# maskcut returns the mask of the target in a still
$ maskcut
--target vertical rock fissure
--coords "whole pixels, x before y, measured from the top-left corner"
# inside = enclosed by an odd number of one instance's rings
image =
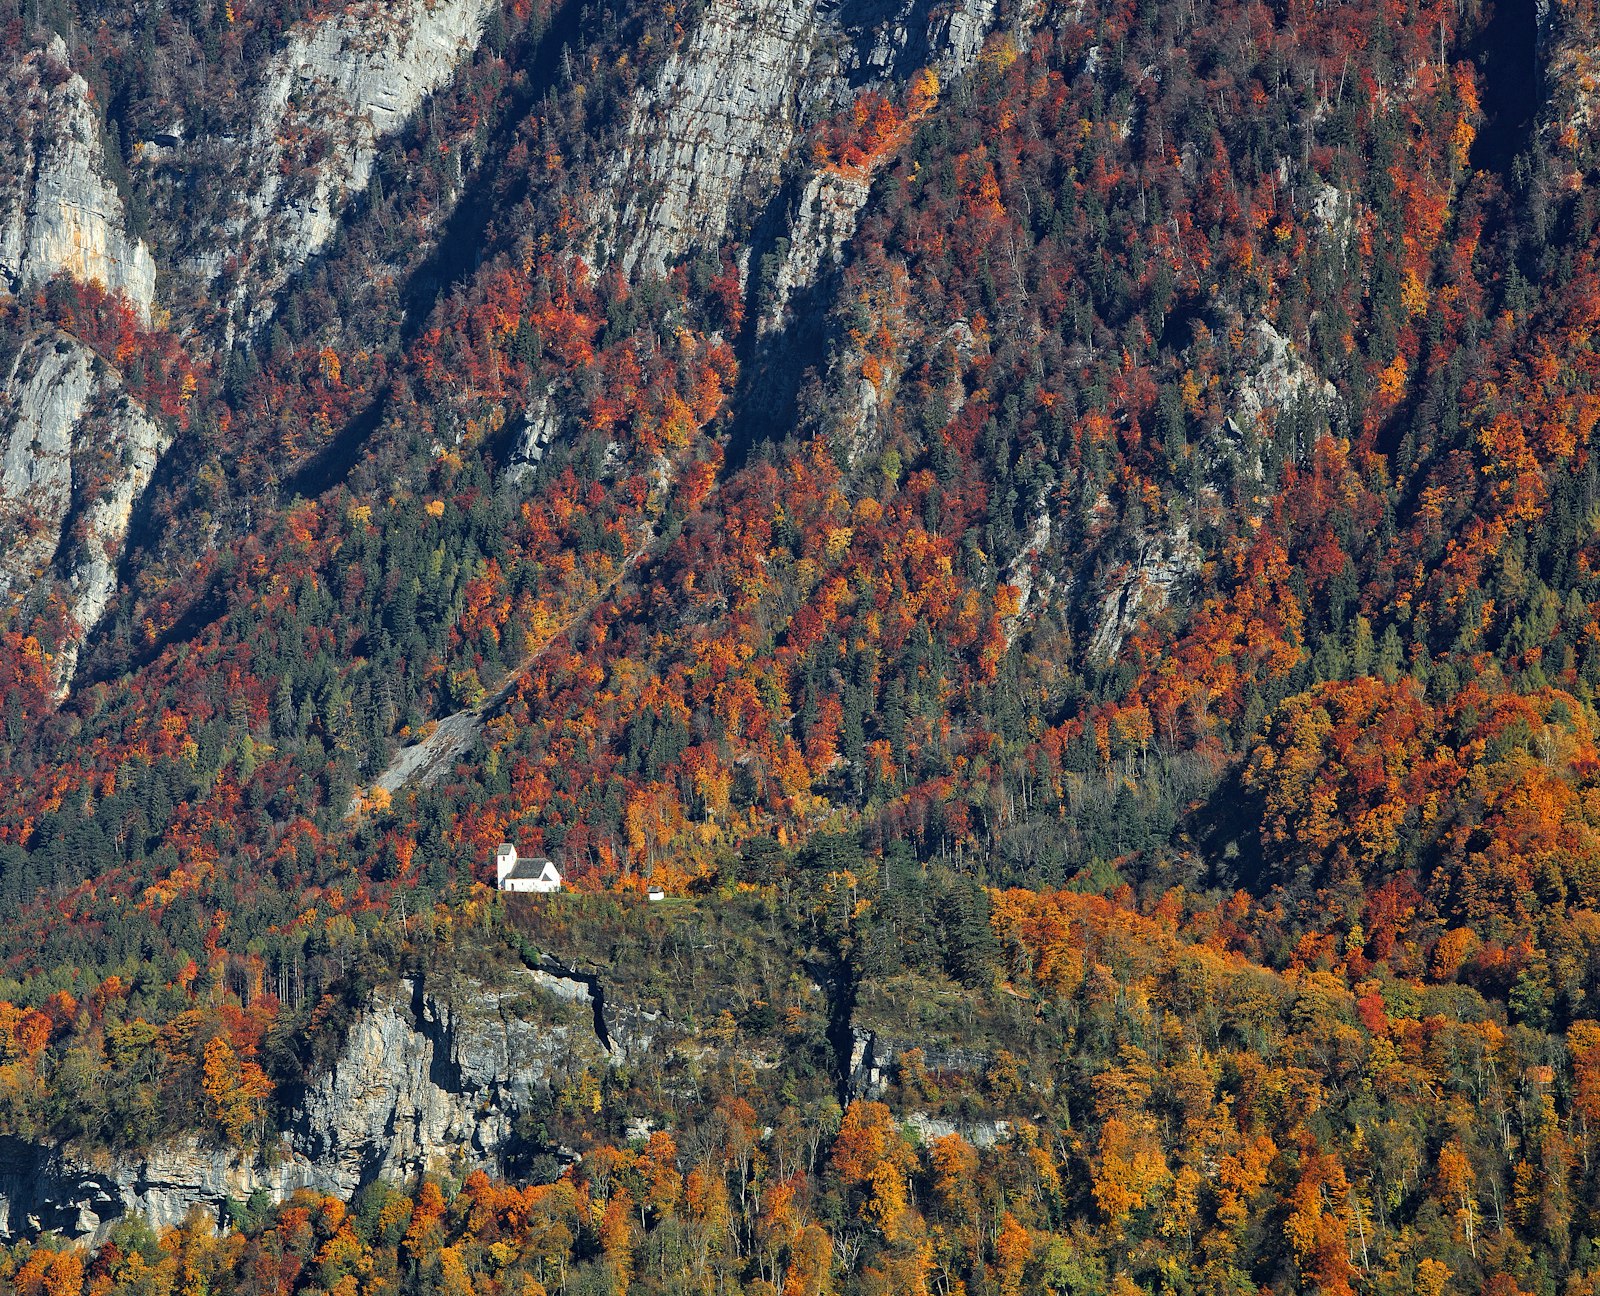
[[[853,1095],[853,1062],[856,1039],[854,1020],[857,996],[858,980],[855,970],[847,960],[840,959],[834,967],[828,980],[829,996],[829,1022],[826,1033],[834,1058],[836,1085],[840,1104],[848,1103]]]
[[[827,363],[825,323],[832,296],[834,270],[825,266],[815,282],[800,285],[786,304],[785,319],[777,331],[763,334],[756,324],[766,310],[765,294],[771,290],[767,273],[774,270],[780,238],[788,238],[796,222],[793,214],[806,189],[795,177],[775,197],[754,228],[745,306],[747,319],[753,322],[739,338],[740,379],[730,410],[724,452],[726,473],[742,469],[757,446],[793,430],[797,423],[800,388],[806,371]]]
[[[596,975],[569,968],[553,960],[546,958],[536,964],[538,970],[560,978],[576,982],[586,987],[589,993],[589,1002],[592,1010],[595,1035],[602,1048],[608,1055],[615,1051],[605,1014],[605,991],[602,983]]]
[[[1528,148],[1538,112],[1541,80],[1538,62],[1538,0],[1494,0],[1491,17],[1469,51],[1479,71],[1480,106],[1485,119],[1475,138],[1469,155],[1472,168],[1507,175],[1516,157]]]
[[[484,183],[484,170],[514,142],[534,104],[558,83],[562,51],[582,46],[582,5],[576,0],[566,0],[553,11],[546,27],[531,43],[521,63],[525,75],[497,116],[475,172],[464,184],[465,196],[453,207],[428,257],[410,274],[400,298],[405,305],[401,339],[408,344],[418,336],[440,296],[470,273],[482,258],[486,233],[499,209],[495,187]]]

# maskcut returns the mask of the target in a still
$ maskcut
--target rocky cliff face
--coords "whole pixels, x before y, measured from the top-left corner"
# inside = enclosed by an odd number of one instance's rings
[[[177,1226],[193,1211],[217,1220],[229,1200],[243,1202],[260,1189],[281,1200],[315,1181],[303,1163],[291,1158],[266,1167],[238,1161],[225,1153],[192,1140],[152,1150],[147,1156],[129,1161],[81,1157],[65,1149],[0,1138],[0,1241],[54,1231],[66,1237],[100,1239],[115,1221],[136,1210],[156,1229]]]
[[[89,353],[68,338],[60,347],[44,336],[18,354],[5,381],[5,402],[10,414],[0,434],[0,504],[14,540],[0,555],[0,592],[11,592],[42,573],[57,549],[71,500],[73,433],[85,411],[94,388]]]
[[[80,643],[99,622],[116,588],[116,568],[137,499],[147,485],[170,438],[164,427],[125,393],[119,373],[74,337],[54,331],[34,339],[16,356],[0,392],[0,435],[0,522],[18,539],[0,554],[0,596],[20,594],[42,576],[53,575],[63,580],[76,633],[64,647],[56,666],[62,689],[70,683]]]
[[[930,1071],[958,1075],[980,1073],[990,1064],[991,1058],[987,1051],[960,1047],[948,1040],[905,1037],[891,1032],[856,1026],[851,1029],[851,1050],[844,1077],[847,1090],[853,1096],[880,1099],[884,1094],[899,1058],[912,1049],[919,1049],[923,1054],[922,1064]]]
[[[725,233],[733,205],[743,195],[756,197],[775,188],[803,118],[808,68],[816,56],[821,28],[813,5],[797,0],[766,0],[759,4],[714,0],[702,21],[669,59],[658,81],[635,105],[625,145],[612,173],[611,187],[626,198],[620,207],[617,255],[626,272],[660,271],[696,243],[713,247]]]
[[[866,188],[827,186],[793,152],[806,125],[844,107],[855,90],[871,85],[889,86],[927,65],[956,76],[971,64],[996,19],[996,0],[968,0],[953,8],[918,0],[884,4],[820,6],[795,0],[711,0],[702,19],[667,61],[655,84],[638,95],[618,158],[610,170],[600,209],[617,213],[599,243],[628,273],[657,272],[695,248],[716,248],[741,207],[754,215],[776,196],[786,174],[799,172],[805,197],[796,207],[786,241],[795,252],[783,299],[852,233]]]
[[[1332,383],[1319,377],[1299,354],[1298,350],[1267,321],[1256,321],[1247,332],[1245,348],[1246,362],[1238,386],[1235,411],[1240,422],[1265,429],[1275,414],[1285,413],[1298,404],[1308,406],[1324,415],[1331,414],[1338,402],[1338,394]]]
[[[586,1011],[562,1012],[547,986],[532,979],[502,989],[473,984],[449,998],[422,992],[413,982],[403,982],[398,992],[377,996],[356,1023],[333,1070],[311,1087],[291,1129],[290,1142],[312,1183],[347,1196],[375,1176],[400,1180],[453,1159],[471,1168],[501,1168],[516,1116],[532,1092],[585,1065],[603,1065],[606,1056]]]
[[[758,325],[759,335],[766,336],[779,332],[788,323],[790,305],[795,295],[817,280],[824,271],[840,261],[843,248],[853,234],[871,189],[865,176],[829,170],[817,170],[809,176],[785,222],[784,251],[778,263]]]
[[[1090,657],[1106,660],[1116,659],[1127,636],[1144,620],[1159,613],[1172,600],[1175,589],[1200,571],[1201,550],[1191,539],[1187,525],[1180,524],[1171,531],[1147,533],[1139,538],[1134,559],[1113,573],[1107,582],[1088,650]]]
[[[467,982],[448,994],[431,992],[410,981],[376,994],[355,1021],[335,1066],[308,1089],[272,1156],[264,1160],[242,1159],[192,1139],[122,1160],[79,1155],[71,1150],[0,1138],[0,1240],[53,1229],[72,1237],[99,1237],[114,1220],[135,1210],[157,1227],[173,1226],[195,1210],[217,1220],[229,1199],[241,1202],[260,1190],[280,1201],[304,1186],[347,1197],[378,1176],[400,1182],[425,1170],[480,1168],[502,1173],[514,1142],[514,1124],[532,1094],[582,1069],[606,1066],[611,1054],[596,1036],[588,987],[567,978],[532,973],[500,988]]]
[[[406,0],[396,5],[367,0],[333,16],[297,27],[267,68],[242,166],[238,211],[227,221],[223,239],[194,266],[204,277],[216,279],[232,259],[242,271],[232,295],[236,323],[249,330],[270,316],[274,296],[335,234],[346,201],[367,186],[381,141],[398,131],[436,89],[443,85],[478,45],[492,0]]]
[[[5,72],[4,100],[21,110],[5,129],[6,140],[0,144],[0,285],[16,292],[62,274],[124,293],[146,319],[154,301],[156,267],[146,245],[128,233],[123,198],[105,176],[99,126],[86,82],[68,68],[64,43],[57,37],[47,49],[32,51]]]

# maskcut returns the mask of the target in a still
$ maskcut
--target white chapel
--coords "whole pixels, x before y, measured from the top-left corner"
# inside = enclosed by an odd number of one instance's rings
[[[550,893],[560,891],[563,879],[553,862],[546,858],[519,858],[517,848],[512,843],[503,843],[496,848],[497,889],[504,892],[533,893]]]

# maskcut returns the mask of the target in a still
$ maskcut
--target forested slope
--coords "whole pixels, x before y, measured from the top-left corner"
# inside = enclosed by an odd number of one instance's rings
[[[21,1243],[2,1270],[19,1290],[431,1290],[1588,1292],[1600,1279],[1588,1121],[1600,1119],[1600,592],[1593,12],[1447,4],[682,4],[123,7],[0,3],[19,187],[0,191],[0,376],[5,382],[0,516],[19,539],[0,568],[0,896],[0,1128],[24,1140],[126,1158],[189,1136],[264,1165],[374,988],[468,964],[492,981],[561,959],[672,1022],[644,1064],[555,1073],[506,1176],[366,1188],[357,1201],[252,1202],[223,1240],[118,1227],[94,1260]],[[482,893],[495,843],[555,857],[576,897],[506,912]],[[713,971],[669,991],[649,971],[683,956],[665,911],[632,904],[653,880],[715,929]],[[392,759],[446,718],[482,710],[482,734],[433,780],[377,787]],[[92,208],[111,264],[156,265],[152,300],[109,292],[55,234]]]

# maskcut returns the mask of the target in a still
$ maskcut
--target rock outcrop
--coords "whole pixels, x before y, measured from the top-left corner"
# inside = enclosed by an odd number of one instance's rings
[[[167,430],[124,391],[119,373],[77,339],[52,331],[35,338],[18,353],[0,390],[7,416],[0,423],[0,520],[17,539],[0,554],[0,596],[20,594],[51,572],[63,581],[75,632],[57,659],[58,686],[64,691],[70,683],[82,639],[99,623],[117,587],[116,569],[136,503],[171,439]]]
[[[982,1149],[990,1148],[1010,1137],[1011,1123],[1005,1120],[956,1120],[914,1109],[905,1119],[904,1125],[916,1135],[917,1141],[925,1145],[953,1134],[959,1134],[975,1147]]]
[[[531,978],[526,983],[500,989],[473,984],[448,997],[425,993],[412,982],[402,982],[398,992],[376,996],[354,1025],[335,1067],[309,1090],[291,1128],[290,1143],[314,1184],[346,1196],[377,1176],[399,1181],[452,1159],[470,1168],[502,1169],[515,1118],[534,1090],[548,1087],[552,1078],[603,1060],[604,1054],[584,1013],[553,1012],[549,988]]]
[[[1199,572],[1201,555],[1186,526],[1181,523],[1169,533],[1146,534],[1140,539],[1134,559],[1113,573],[1106,585],[1088,651],[1090,659],[1109,660],[1117,657],[1127,636],[1141,621],[1160,612],[1171,600],[1176,587]]]
[[[1039,569],[1038,561],[1048,550],[1052,535],[1052,515],[1047,507],[1041,507],[1034,517],[1032,526],[1016,556],[1007,567],[1004,581],[1017,590],[1017,613],[1006,620],[1005,627],[1008,643],[1014,638],[1017,628],[1027,616],[1037,595],[1047,599],[1056,582],[1050,571]]]
[[[18,354],[4,383],[5,405],[10,412],[0,431],[0,516],[6,520],[13,542],[0,552],[0,593],[13,592],[43,572],[57,549],[71,500],[73,435],[95,389],[88,352],[67,338],[59,347],[47,336],[38,338]]]
[[[865,176],[820,168],[809,176],[789,216],[783,252],[770,285],[758,325],[759,336],[779,332],[787,322],[788,309],[794,295],[816,281],[822,270],[839,262],[845,245],[854,233],[861,211],[869,197],[870,187]]]
[[[529,403],[510,461],[508,477],[512,482],[523,481],[531,477],[560,430],[561,420],[551,401],[553,390],[547,390],[542,397],[537,395]]]
[[[379,1176],[399,1182],[426,1170],[480,1168],[503,1174],[515,1142],[514,1125],[533,1094],[585,1067],[605,1066],[610,1054],[596,1037],[585,986],[565,979],[532,974],[498,988],[467,982],[447,994],[431,992],[410,981],[375,994],[353,1024],[334,1067],[309,1087],[271,1156],[252,1160],[191,1140],[157,1147],[138,1157],[118,1159],[0,1138],[0,1241],[53,1229],[69,1236],[99,1239],[116,1219],[136,1211],[157,1227],[173,1226],[195,1210],[217,1221],[230,1199],[241,1202],[260,1191],[279,1201],[303,1186],[348,1197]]]
[[[1267,321],[1259,320],[1248,331],[1246,341],[1248,361],[1238,385],[1235,405],[1237,418],[1243,423],[1258,425],[1273,411],[1282,414],[1298,403],[1308,404],[1326,415],[1335,407],[1339,396],[1332,383],[1319,377],[1300,355],[1294,346]]]
[[[190,1140],[154,1149],[146,1156],[121,1162],[105,1156],[83,1157],[62,1148],[0,1138],[0,1241],[52,1231],[70,1238],[100,1239],[114,1222],[135,1210],[157,1229],[177,1226],[194,1211],[218,1220],[230,1199],[241,1203],[262,1189],[279,1201],[313,1182],[304,1164],[290,1157],[267,1167],[237,1160],[224,1151]]]
[[[929,1072],[959,1075],[980,1073],[990,1065],[991,1057],[987,1051],[961,1047],[948,1039],[934,1038],[928,1039],[903,1037],[857,1025],[851,1028],[851,1053],[845,1071],[846,1088],[851,1095],[875,1100],[882,1098],[890,1081],[894,1076],[898,1059],[913,1048],[922,1052],[922,1066]]]
[[[854,84],[906,77],[923,67],[934,67],[941,76],[963,72],[970,67],[995,25],[999,0],[960,0],[953,4],[929,0],[891,0],[885,3],[840,8],[845,45],[840,67]],[[1019,34],[1026,35],[1026,25],[1019,27]]]
[[[122,196],[105,175],[99,122],[86,81],[69,69],[64,43],[57,36],[46,50],[33,50],[8,69],[2,93],[17,114],[5,127],[6,142],[0,145],[0,286],[16,292],[62,274],[121,292],[147,320],[154,302],[155,264],[147,246],[129,234]]]
[[[799,132],[821,25],[815,6],[802,0],[713,0],[702,20],[670,58],[655,85],[637,99],[623,149],[611,173],[610,188],[621,197],[617,256],[626,272],[660,271],[696,243],[714,247],[724,233],[736,199],[776,189],[786,157]]]

